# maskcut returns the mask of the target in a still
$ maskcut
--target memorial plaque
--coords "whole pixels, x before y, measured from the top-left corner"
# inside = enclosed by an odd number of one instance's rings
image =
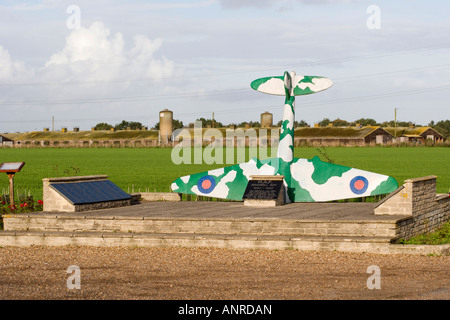
[[[51,184],[50,187],[54,189],[74,205],[112,201],[125,200],[131,199],[131,196],[125,192],[112,182],[108,180],[104,180],[100,181],[79,182],[73,183],[59,183]]]
[[[247,185],[247,187],[244,193],[243,198],[244,199],[267,200],[277,200],[283,185],[283,180],[250,180]]]

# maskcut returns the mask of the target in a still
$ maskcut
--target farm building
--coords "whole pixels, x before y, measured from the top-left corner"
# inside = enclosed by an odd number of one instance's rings
[[[14,141],[4,136],[0,135],[0,146],[12,146],[14,145]]]
[[[358,127],[331,127],[305,127],[296,129],[294,135],[294,141],[295,145],[304,144],[313,144],[333,146],[345,145],[355,145],[378,144],[383,144],[391,142],[393,138],[393,135],[382,128],[369,126],[360,128]]]
[[[386,131],[390,132],[393,135],[399,137],[400,142],[425,142],[426,140],[430,140],[436,142],[444,142],[444,136],[431,127],[402,127],[397,129],[393,128],[386,128]]]

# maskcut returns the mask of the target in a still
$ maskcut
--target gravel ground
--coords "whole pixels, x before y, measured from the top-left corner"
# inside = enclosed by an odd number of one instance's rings
[[[286,250],[280,251],[258,250],[234,250],[210,248],[142,248],[56,247],[0,247],[0,300],[61,299],[114,300],[118,299],[197,300],[201,299],[228,300],[243,300],[357,299],[450,299],[450,256],[387,255],[363,253],[317,252]],[[81,289],[67,289],[67,281],[71,275],[66,271],[71,264],[80,267]],[[368,266],[379,266],[381,289],[369,289],[367,285],[369,277],[374,277],[373,273],[367,273]]]

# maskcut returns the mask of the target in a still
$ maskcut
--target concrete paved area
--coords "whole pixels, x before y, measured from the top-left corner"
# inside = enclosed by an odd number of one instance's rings
[[[144,202],[131,206],[75,213],[59,213],[51,212],[33,213],[33,215],[46,215],[80,217],[115,217],[131,217],[180,218],[213,219],[246,219],[250,218],[259,219],[284,219],[326,221],[396,221],[406,217],[401,215],[383,216],[374,214],[374,203],[293,203],[278,207],[266,208],[248,207],[244,207],[243,202],[190,201],[180,202],[161,202]]]

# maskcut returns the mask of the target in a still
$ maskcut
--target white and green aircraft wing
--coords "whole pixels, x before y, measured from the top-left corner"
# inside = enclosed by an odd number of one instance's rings
[[[385,194],[389,193],[397,189],[398,185],[393,177],[321,161],[317,156],[312,159],[294,158],[290,167],[291,175],[290,183],[284,182],[289,198],[294,202],[317,202],[330,201]],[[242,200],[246,187],[251,175],[280,175],[279,158],[260,160],[253,158],[248,162],[182,177],[174,181],[171,187],[173,192],[233,200]]]
[[[291,174],[291,184],[287,191],[292,192],[291,197],[295,202],[312,201],[316,202],[340,200],[386,194],[392,192],[398,188],[398,184],[396,180],[389,176],[362,170],[335,164],[321,161],[317,156],[311,159],[305,159],[295,158],[290,166]]]
[[[272,175],[276,174],[277,158],[260,161],[256,157],[247,162],[222,168],[185,176],[174,181],[171,186],[172,191],[179,193],[204,196],[233,200],[242,200],[242,198],[251,175]]]

